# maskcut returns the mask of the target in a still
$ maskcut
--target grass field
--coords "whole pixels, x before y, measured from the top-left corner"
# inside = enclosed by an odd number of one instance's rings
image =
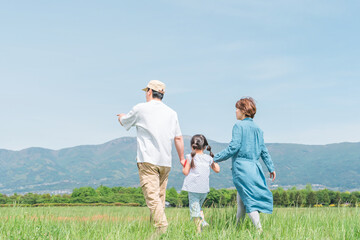
[[[360,239],[360,208],[277,208],[272,215],[260,214],[264,231],[260,236],[255,230],[248,217],[242,225],[237,226],[235,222],[236,208],[214,208],[204,209],[206,221],[211,225],[200,234],[196,234],[194,224],[190,222],[188,209],[167,208],[166,212],[169,223],[169,227],[167,233],[161,236],[160,239]],[[50,207],[28,208],[13,207],[0,209],[0,239],[149,239],[155,232],[149,222],[149,212],[147,208],[133,207]]]

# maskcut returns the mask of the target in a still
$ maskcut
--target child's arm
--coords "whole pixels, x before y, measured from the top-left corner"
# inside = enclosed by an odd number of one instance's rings
[[[211,166],[212,170],[216,173],[219,173],[220,171],[220,167],[218,163],[214,162],[211,164]]]
[[[188,159],[184,160],[186,161],[184,166],[183,167],[182,171],[185,176],[187,176],[189,174],[190,170],[191,166],[190,168],[190,163]]]

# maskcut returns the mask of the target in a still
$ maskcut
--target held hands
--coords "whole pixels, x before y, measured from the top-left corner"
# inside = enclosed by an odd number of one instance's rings
[[[182,171],[185,176],[187,176],[189,174],[191,166],[190,168],[190,164],[187,159],[181,159],[180,162],[182,166]]]
[[[270,180],[271,178],[273,182],[274,181],[276,177],[276,172],[274,171],[270,173]]]
[[[211,164],[211,166],[212,170],[216,173],[219,173],[220,171],[220,167],[218,163],[214,162]]]
[[[183,167],[185,167],[185,165],[187,161],[186,159],[181,159],[180,162]]]

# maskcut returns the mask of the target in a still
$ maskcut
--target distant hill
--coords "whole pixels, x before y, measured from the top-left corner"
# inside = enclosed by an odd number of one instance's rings
[[[42,148],[30,148],[19,151],[13,151],[0,149],[0,193],[49,192],[70,192],[74,187],[89,186],[96,187],[100,185],[113,186],[139,186],[139,182],[136,161],[136,139],[132,137],[124,137],[99,145],[78,146],[55,151]],[[267,144],[275,165],[277,173],[277,179],[274,184],[279,186],[304,185],[308,183],[324,185],[329,188],[343,190],[360,190],[360,143],[338,143],[340,144],[318,145],[284,144]],[[211,172],[211,187],[220,188],[228,188],[233,187],[231,172],[231,160],[220,163],[222,173],[216,174]],[[169,179],[168,187],[174,187],[180,191],[184,179],[175,149],[173,155],[173,166]],[[215,153],[225,148],[227,144],[209,141]],[[189,137],[185,137],[185,152],[189,154]]]

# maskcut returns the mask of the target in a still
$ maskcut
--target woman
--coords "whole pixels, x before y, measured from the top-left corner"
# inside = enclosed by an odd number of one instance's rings
[[[271,193],[267,186],[264,174],[258,158],[261,156],[270,173],[270,177],[274,182],[276,175],[274,166],[264,142],[262,130],[252,121],[256,113],[256,106],[253,98],[241,98],[236,104],[236,117],[239,121],[234,125],[232,132],[232,139],[227,148],[215,155],[214,162],[220,162],[232,157],[232,171],[233,181],[238,193],[238,205],[237,220],[243,220],[245,216],[245,212],[248,214],[256,228],[261,232],[262,230],[259,212],[266,213],[272,213],[273,207],[273,198]]]

